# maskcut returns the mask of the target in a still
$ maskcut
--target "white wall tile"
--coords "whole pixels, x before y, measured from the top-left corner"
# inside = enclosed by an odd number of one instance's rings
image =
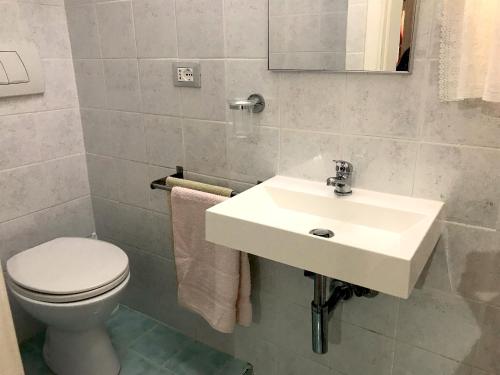
[[[115,59],[111,60],[104,60],[104,69],[106,88],[107,107],[111,109],[130,111],[139,111],[141,108],[141,100],[139,84],[138,65],[137,60],[127,59]]]
[[[183,127],[185,150],[185,168],[190,171],[204,173],[216,176],[223,177],[227,175],[226,133],[226,128],[224,123],[190,120],[184,120]]]
[[[37,128],[40,145],[41,160],[47,160],[75,154],[82,154],[84,150],[82,129],[79,110],[73,109],[66,109],[64,110],[42,112],[34,114],[34,118]]]
[[[409,300],[401,301],[397,332],[397,340],[404,342],[458,361],[470,361],[470,357],[473,353],[477,341],[481,336],[481,324],[484,311],[484,307],[479,304],[469,300],[436,291],[426,291],[414,290]]]
[[[177,38],[174,0],[133,0],[134,21],[137,46],[137,52],[139,57],[177,57]]]
[[[178,52],[180,58],[219,58],[224,56],[223,17],[223,0],[184,0],[176,2],[177,31],[178,39]]]
[[[180,92],[179,88],[173,86],[172,61],[163,60],[141,59],[139,62],[139,69],[141,92],[143,105],[142,110],[146,113],[172,115],[180,115],[181,111]]]
[[[67,17],[73,55],[74,58],[96,58],[100,57],[99,33],[97,23],[97,17],[95,5],[87,4],[88,5],[76,6],[70,6],[66,8]]]
[[[132,11],[132,6],[130,1],[122,1],[118,2],[113,2],[96,4],[98,25],[102,55],[105,58],[119,58],[136,57],[137,55],[135,40],[135,35]]]
[[[37,129],[32,114],[25,114],[21,115],[0,116],[0,134],[3,134],[0,138],[0,170],[16,167],[40,161],[41,157],[37,133]]]
[[[80,106],[88,108],[106,108],[106,87],[104,77],[104,68],[102,60],[94,59],[85,59],[83,60],[74,60],[74,66],[76,79],[78,90],[78,95]]]
[[[117,168],[118,159],[92,154],[87,154],[87,163],[89,178],[91,192],[93,196],[115,200],[119,200],[119,180],[120,176],[118,172],[118,166]]]
[[[233,179],[246,181],[254,184],[259,180],[264,180],[274,176],[277,172],[278,167],[279,135],[279,129],[275,128],[260,127],[256,131],[257,133],[247,138],[237,138],[232,135],[232,125],[228,125],[227,132],[227,152],[229,173],[229,177]]]
[[[335,166],[331,160],[340,158],[340,149],[341,143],[340,136],[321,133],[315,133],[287,130],[281,130],[280,155],[279,173],[289,176],[322,181],[334,173]]]
[[[183,149],[182,120],[177,118],[162,116],[148,115],[144,117],[146,141],[148,154],[148,159],[150,163],[159,166],[174,168],[178,165],[182,165],[184,160]]]
[[[336,317],[344,321],[366,329],[390,337],[395,337],[397,319],[400,302],[398,298],[382,294],[380,294],[374,298],[354,298],[343,303],[341,311]]]
[[[472,360],[473,364],[493,374],[498,373],[500,369],[499,349],[500,345],[500,310],[497,308],[488,306],[485,311],[484,319],[482,323],[482,335],[477,344],[476,352]],[[482,372],[478,372],[477,375],[482,375]]]
[[[66,19],[66,13],[63,7],[43,5],[33,3],[19,2],[21,15],[27,24],[32,38],[38,46],[41,58],[71,58],[71,48]]]
[[[500,291],[498,288],[500,281],[500,275],[497,271],[500,266],[500,232],[458,225],[448,224],[449,247],[448,252],[450,273],[453,290],[457,293],[472,299],[486,302],[493,305],[500,306]]]
[[[339,132],[342,126],[345,96],[346,78],[346,74],[287,73],[283,73],[281,77],[279,94],[280,96],[280,104],[281,128],[295,128],[314,131],[315,130]]]
[[[118,180],[114,183],[118,183],[118,197],[120,202],[144,208],[149,208],[149,169],[147,164],[127,160],[119,159],[116,162],[118,174]]]
[[[200,62],[202,75],[202,79],[201,88],[196,89],[185,87],[181,89],[182,113],[184,117],[191,118],[211,120],[224,121],[226,113],[225,76],[225,66],[224,61],[216,60],[204,60]]]
[[[226,0],[224,4],[225,38],[227,57],[249,58],[267,58],[268,24],[267,20],[268,8],[268,0],[259,0],[248,2],[233,0]]]
[[[143,115],[139,113],[117,112],[113,111],[109,113],[109,127],[113,141],[111,149],[112,156],[135,161],[147,161],[146,147],[144,129]]]
[[[356,375],[362,375],[366,374],[381,375],[389,374],[392,366],[394,346],[394,340],[385,336],[366,330],[344,322],[340,323],[334,321],[330,325],[330,331],[329,335],[330,346],[328,356],[330,360],[330,366],[341,373]]]
[[[422,88],[426,75],[426,64],[416,61],[412,75],[392,75],[360,73],[348,75],[347,82],[346,105],[346,120],[344,126],[344,132],[352,134],[362,134],[411,138],[418,138],[420,127],[421,102],[423,98]]]
[[[493,149],[466,147],[456,147],[440,145],[422,144],[420,148],[415,177],[414,196],[441,200],[446,203],[446,217],[451,221],[482,226],[491,228],[495,228],[497,223],[500,200],[500,191],[498,187],[500,183],[500,150]],[[476,187],[473,181],[480,181],[481,189]]]
[[[353,180],[353,186],[396,194],[411,195],[413,183],[413,178],[418,147],[417,143],[411,142],[397,141],[389,139],[361,137],[345,136],[342,139],[342,159],[350,161],[355,167],[355,174]]]

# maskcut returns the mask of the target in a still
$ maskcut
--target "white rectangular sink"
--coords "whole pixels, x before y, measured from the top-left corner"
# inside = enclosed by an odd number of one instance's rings
[[[381,193],[353,188],[353,194],[345,197],[336,196],[332,188],[322,183],[280,176],[276,176],[206,211],[206,239],[211,242],[245,252],[402,298],[408,298],[421,272],[432,252],[441,234],[442,224],[440,218],[444,203],[435,201]],[[334,231],[334,237],[326,238],[311,235],[310,231],[319,228]]]

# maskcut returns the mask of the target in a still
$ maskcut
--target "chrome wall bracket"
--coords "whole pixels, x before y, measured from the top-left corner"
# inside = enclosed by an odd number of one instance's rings
[[[265,100],[263,96],[259,94],[252,94],[246,99],[233,99],[228,101],[230,110],[239,110],[250,109],[254,113],[260,113],[264,110],[266,105]]]

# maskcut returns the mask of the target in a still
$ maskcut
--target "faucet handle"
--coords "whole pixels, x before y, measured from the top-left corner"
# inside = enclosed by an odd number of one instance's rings
[[[340,174],[352,174],[354,169],[352,164],[350,162],[342,160],[333,160],[333,161],[336,165],[336,172]]]

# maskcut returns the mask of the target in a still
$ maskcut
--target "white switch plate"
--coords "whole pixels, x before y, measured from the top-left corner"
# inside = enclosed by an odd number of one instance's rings
[[[181,61],[173,63],[173,76],[174,86],[201,88],[201,70],[199,62],[186,62]]]

